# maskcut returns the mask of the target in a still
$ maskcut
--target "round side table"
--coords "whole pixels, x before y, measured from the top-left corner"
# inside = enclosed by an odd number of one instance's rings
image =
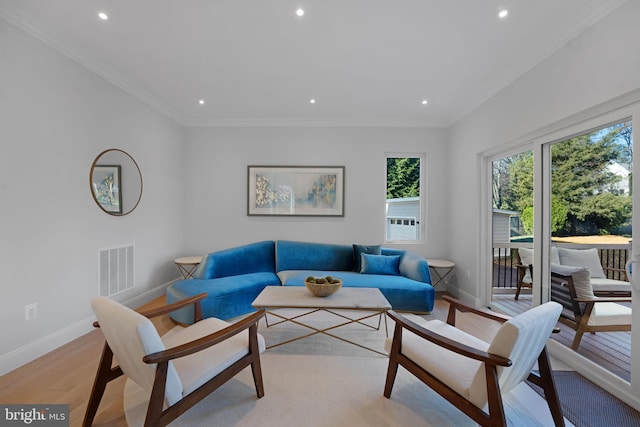
[[[455,263],[451,261],[442,259],[427,259],[427,262],[431,270],[434,274],[436,280],[432,285],[435,291],[437,286],[441,285],[447,291],[445,278],[454,270]],[[441,275],[438,269],[442,270],[443,272]]]
[[[174,262],[176,264],[184,278],[185,279],[192,278],[193,274],[203,258],[202,256],[189,256],[187,257],[183,257],[175,259]]]

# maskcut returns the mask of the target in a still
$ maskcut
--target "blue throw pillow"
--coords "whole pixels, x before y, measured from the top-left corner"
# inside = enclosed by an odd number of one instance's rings
[[[366,274],[395,275],[399,275],[399,267],[400,255],[395,255],[391,256],[385,255],[379,255],[361,254],[361,273]]]
[[[353,244],[353,253],[354,255],[353,260],[354,272],[361,272],[361,254],[366,254],[381,255],[381,245],[361,245]]]

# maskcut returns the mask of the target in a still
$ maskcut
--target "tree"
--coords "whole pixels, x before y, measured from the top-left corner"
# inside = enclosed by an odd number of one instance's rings
[[[411,157],[409,158],[387,158],[387,199],[397,198],[420,197],[420,157]]]
[[[607,170],[608,165],[612,162],[619,159],[619,151],[614,140],[616,131],[612,130],[608,132],[578,136],[556,144],[552,145],[552,193],[567,209],[567,216],[566,227],[558,233],[573,235],[577,234],[577,225],[581,222],[589,222],[605,232],[612,228],[620,227],[627,219],[630,208],[630,197],[612,194],[607,192],[619,178]]]
[[[493,162],[493,208],[512,210],[522,213],[526,207],[533,205],[533,156],[531,151],[527,151],[519,154],[503,158]]]
[[[620,178],[607,170],[612,161],[630,164],[632,153],[632,141],[631,124],[627,122],[616,125],[588,134],[579,136],[552,145],[552,235],[577,234],[579,227],[586,224],[602,233],[607,233],[627,223],[631,217],[631,198],[626,195],[615,194],[611,191]],[[493,162],[493,202],[495,208],[512,210],[520,213],[521,220],[526,230],[532,233],[533,221],[533,175],[534,169],[532,152],[529,151]]]

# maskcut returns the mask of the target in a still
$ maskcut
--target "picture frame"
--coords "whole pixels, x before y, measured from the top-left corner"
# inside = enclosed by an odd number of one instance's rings
[[[344,196],[345,166],[257,166],[249,165],[248,170],[248,182],[247,215],[252,216],[317,216],[344,217]]]
[[[121,175],[121,165],[95,165],[92,171],[91,183],[94,197],[102,209],[109,213],[122,214],[122,198]]]

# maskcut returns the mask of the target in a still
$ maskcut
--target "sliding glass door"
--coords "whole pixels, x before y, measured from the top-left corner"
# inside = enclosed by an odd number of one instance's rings
[[[640,303],[634,294],[640,289],[640,243],[633,240],[633,234],[640,232],[640,221],[634,221],[634,207],[640,203],[640,197],[634,191],[640,184],[633,158],[633,142],[638,140],[639,129],[633,127],[640,115],[640,103],[576,121],[556,130],[519,143],[521,148],[485,154],[485,210],[490,231],[482,234],[485,275],[490,283],[486,291],[486,301],[491,307],[514,314],[551,300],[551,271],[557,263],[589,268],[591,282],[615,281],[632,283],[631,302],[618,302],[632,308],[632,331],[586,333],[576,351],[570,348],[576,331],[561,324],[562,331],[554,336],[556,356],[623,399],[628,398],[640,403],[640,334]],[[597,264],[577,265],[588,256],[594,256]],[[636,278],[628,277],[624,267],[630,262]]]

